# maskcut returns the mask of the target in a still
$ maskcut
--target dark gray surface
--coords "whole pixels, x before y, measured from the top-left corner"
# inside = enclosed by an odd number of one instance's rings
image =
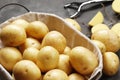
[[[73,1],[86,1],[84,0],[0,0],[0,7],[1,7],[6,4],[14,2],[14,3],[18,3],[23,5],[27,7],[30,11],[37,12],[43,12],[52,13],[64,18],[70,17],[69,16],[69,15],[67,11],[65,10],[63,6],[68,3],[72,2]],[[87,9],[88,7],[85,8],[85,10],[83,10],[81,14],[76,20],[78,21],[82,28],[82,32],[87,36],[89,37],[90,35],[90,30],[87,24],[90,20],[99,10],[103,12],[104,14],[105,20],[105,23],[109,25],[111,22],[112,20],[113,24],[114,24],[120,21],[120,17],[116,17],[116,15],[113,11],[111,7],[111,3],[107,3],[106,5],[105,3],[105,11],[106,9],[107,17],[106,14],[104,12],[104,8],[100,5],[94,6],[93,7],[89,7],[89,9]],[[27,11],[21,7],[12,5],[12,6],[5,7],[5,8],[0,11],[0,23],[1,23],[10,18],[14,16],[15,16],[26,13]],[[120,69],[117,74],[111,77],[105,75],[104,74],[100,80],[120,80]],[[117,54],[120,55],[119,51]],[[108,26],[110,27],[113,25]]]

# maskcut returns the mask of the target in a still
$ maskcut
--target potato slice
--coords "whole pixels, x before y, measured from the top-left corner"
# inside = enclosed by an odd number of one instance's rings
[[[95,26],[95,25],[103,22],[104,21],[104,17],[102,13],[103,12],[98,11],[100,12],[96,12],[98,13],[89,21],[88,25],[91,26]]]
[[[103,24],[98,24],[94,26],[93,26],[91,30],[92,34],[93,33],[99,30],[109,30],[109,27],[107,25]]]
[[[115,13],[120,13],[120,0],[114,0],[112,4],[112,7],[113,11],[117,12]]]

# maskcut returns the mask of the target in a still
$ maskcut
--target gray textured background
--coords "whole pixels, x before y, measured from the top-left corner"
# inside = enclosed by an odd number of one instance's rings
[[[68,10],[68,11],[64,9],[64,5],[73,1],[87,1],[85,0],[0,0],[0,7],[4,6],[5,4],[12,3],[18,3],[23,5],[27,7],[30,11],[37,12],[43,12],[52,13],[64,18],[68,18],[70,13],[71,15],[74,11],[72,10]],[[104,15],[105,19],[105,24],[108,24],[110,28],[112,25],[110,25],[112,21],[113,24],[114,24],[120,21],[120,16],[118,17],[116,17],[116,15],[113,11],[111,7],[111,3],[107,3],[105,4],[105,8],[107,15],[106,17],[106,14],[104,12],[104,8],[100,5],[99,4],[95,5],[94,4],[89,6],[83,7],[84,10],[82,10],[81,14],[76,20],[78,21],[82,28],[82,32],[87,36],[89,37],[90,35],[90,29],[87,24],[90,20],[98,11],[102,11]],[[0,23],[1,23],[10,18],[14,16],[15,16],[26,13],[27,11],[23,8],[19,6],[11,5],[6,7],[0,11]],[[105,75],[104,74],[100,80],[120,80],[120,69],[117,74],[111,77]],[[117,54],[120,55],[119,51]],[[69,11],[69,13],[67,12]]]

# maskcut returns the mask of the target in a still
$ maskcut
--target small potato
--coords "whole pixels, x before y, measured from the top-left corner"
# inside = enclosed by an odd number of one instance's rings
[[[111,52],[105,52],[103,55],[103,71],[106,75],[111,76],[115,75],[118,71],[119,69],[120,64],[119,59],[119,58],[115,53]]]
[[[112,3],[112,7],[113,11],[117,12],[115,13],[120,13],[120,7],[119,9],[120,5],[120,0],[114,0]]]
[[[117,34],[110,30],[101,30],[99,31],[98,31],[92,34],[91,39],[96,40],[98,40],[102,42],[102,44],[103,42],[106,47],[106,51],[117,52],[120,48],[119,38]]]
[[[59,61],[57,69],[60,69],[67,73],[69,75],[72,71],[72,67],[69,61],[69,56],[64,54],[60,54],[59,59]]]
[[[104,19],[104,17],[102,13],[103,12],[98,11],[100,12],[96,12],[98,13],[89,21],[88,25],[93,27],[94,26],[98,24],[103,23]]]
[[[38,58],[37,63],[37,64],[42,72],[46,72],[57,67],[59,60],[59,53],[54,47],[50,46],[46,46],[42,48],[41,48],[37,56],[37,60]]]
[[[49,34],[46,34],[42,41],[41,46],[42,47],[47,46],[51,46],[58,50],[60,54],[63,53],[65,48],[67,44],[66,39],[60,32],[56,31],[51,31],[49,32],[47,33]]]
[[[23,27],[26,31],[27,26],[28,28],[29,22],[25,21],[27,20],[21,19],[16,19],[18,20],[14,20],[11,24],[18,25],[19,27]]]
[[[41,74],[41,72],[37,65],[33,62],[29,60],[22,60],[18,62],[17,62],[14,67],[13,70],[13,74],[15,78],[15,80],[40,80]]]
[[[65,21],[67,21],[69,24],[73,25],[74,28],[80,31],[81,31],[81,27],[79,23],[75,20],[70,18],[66,18]]]
[[[69,54],[71,50],[71,48],[67,46],[66,47],[64,50],[63,54],[69,55]]]
[[[5,48],[1,48],[0,51],[0,64],[4,66],[5,69],[11,72],[14,66],[18,61],[22,60],[22,56],[20,52],[17,48],[11,47],[3,47]]]
[[[26,38],[25,42],[19,46],[20,51],[23,52],[24,52],[24,50],[30,47],[33,47],[39,49],[41,48],[41,44],[40,43],[37,39],[31,38]]]
[[[92,40],[93,43],[100,49],[101,53],[107,52],[106,51],[106,46],[100,41],[96,40]]]
[[[109,30],[109,27],[107,25],[103,24],[98,24],[94,26],[93,26],[91,30],[92,34],[93,33],[99,30]]]
[[[83,75],[90,75],[98,65],[98,61],[97,57],[93,52],[86,48],[81,46],[78,46],[74,47],[71,51],[69,55],[70,59],[70,62],[73,68],[79,73]]]
[[[4,27],[3,27],[1,31],[0,36],[1,39],[3,44],[7,46],[18,46],[23,43],[25,42],[26,38],[26,33],[24,29],[24,28],[14,25],[8,25]]]
[[[37,39],[43,39],[43,38],[49,31],[48,27],[47,26],[47,25],[40,21],[34,21],[30,23],[27,28],[26,31],[28,35]]]
[[[23,53],[23,59],[28,60],[30,60],[34,62],[35,63],[37,63],[37,57],[39,50],[38,49],[33,47],[28,47],[30,48],[25,49]]]
[[[73,73],[69,75],[69,80],[85,80],[85,79],[81,74],[77,73]]]
[[[68,75],[63,71],[59,69],[54,69],[49,71],[44,75],[43,80],[68,80]]]

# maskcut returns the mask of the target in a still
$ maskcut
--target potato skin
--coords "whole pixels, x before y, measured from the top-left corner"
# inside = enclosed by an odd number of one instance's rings
[[[92,73],[97,66],[98,64],[98,60],[95,54],[88,49],[84,47],[80,46],[76,46],[78,47],[74,47],[71,51],[69,55],[70,57],[70,62],[74,69],[78,72],[83,75],[88,75]]]
[[[119,62],[120,64],[118,56],[114,53],[112,52],[105,52],[103,55],[103,71],[106,75],[111,76],[115,75],[118,71],[119,67]]]

